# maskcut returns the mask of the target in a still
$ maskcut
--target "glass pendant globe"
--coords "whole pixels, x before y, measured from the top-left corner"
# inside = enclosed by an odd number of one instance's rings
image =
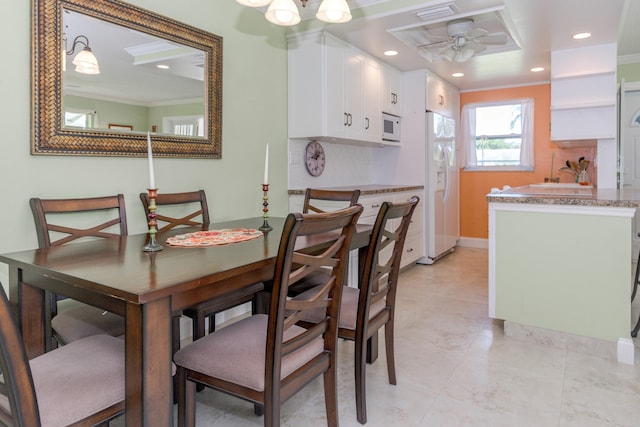
[[[350,21],[352,18],[349,7],[346,0],[323,0],[316,14],[316,16],[319,20],[330,23],[342,23]]]
[[[277,25],[284,26],[290,26],[298,24],[301,19],[297,8],[292,0],[273,0],[265,14],[267,20]]]

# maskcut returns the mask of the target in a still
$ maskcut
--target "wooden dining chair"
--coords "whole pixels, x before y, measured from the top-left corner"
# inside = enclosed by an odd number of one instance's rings
[[[75,425],[89,426],[104,423],[125,411],[125,372],[124,340],[106,335],[96,335],[83,338],[37,357],[29,361],[15,320],[4,290],[0,283],[0,392],[0,425],[27,427],[51,427]]]
[[[195,426],[195,383],[203,384],[254,403],[257,413],[264,413],[264,426],[280,426],[280,404],[322,373],[324,380],[325,402],[328,426],[337,426],[336,363],[337,328],[340,296],[350,243],[362,206],[354,206],[337,212],[305,215],[298,213],[289,215],[285,221],[275,265],[272,298],[268,314],[256,314],[228,326],[186,346],[175,355],[174,360],[178,368],[178,426]],[[331,270],[324,285],[317,287],[317,292],[306,301],[294,301],[286,297],[288,287],[311,272],[328,266]],[[323,312],[322,320],[306,329],[295,325],[302,315],[313,308]],[[323,245],[323,253],[311,255],[295,251],[296,242],[302,239],[311,244],[315,242]],[[331,232],[333,237],[328,241],[326,235]]]
[[[206,195],[204,189],[190,192],[158,194],[155,200],[156,207],[161,207],[155,211],[159,233],[181,227],[198,226],[207,229],[210,223],[210,218]],[[221,298],[217,298],[186,308],[182,313],[192,319],[192,333],[193,341],[205,336],[205,327],[206,319],[210,320],[208,330],[211,334],[215,329],[215,315],[226,310],[248,302],[252,302],[255,294],[263,289],[263,284],[260,282],[226,295]],[[174,352],[180,348],[180,337],[179,316],[173,316],[173,344]],[[149,207],[150,201],[147,192],[142,192],[140,197],[146,216],[150,214]]]
[[[349,202],[343,206],[337,207],[334,210],[357,204],[361,192],[359,189],[353,190],[328,190],[307,188],[305,192],[305,196],[303,204],[303,213],[323,213],[327,211],[327,209],[321,206],[322,202]]]
[[[128,235],[125,204],[123,194],[111,196],[70,199],[50,199],[30,198],[30,205],[34,218],[39,248],[45,248],[66,244],[81,240],[100,238],[117,238]],[[111,312],[58,295],[49,292],[49,303],[45,308],[45,329],[47,336],[46,344],[47,351],[59,343],[63,345],[90,335],[105,334],[116,336],[124,334],[125,328],[124,318]]]
[[[314,213],[323,213],[353,206],[357,204],[361,192],[359,189],[353,190],[330,190],[306,188],[302,211],[303,214]],[[322,271],[319,271],[309,275],[303,280],[298,281],[289,288],[289,296],[292,297],[301,293],[308,289],[315,287],[323,283],[326,278]],[[272,285],[270,281],[264,282],[264,290],[255,295],[254,306],[257,312],[266,313],[268,309],[271,296],[271,291]],[[334,209],[329,210],[323,202],[328,202]]]
[[[360,289],[344,286],[342,293],[339,321],[338,337],[356,342],[354,355],[357,420],[362,424],[367,423],[366,404],[366,364],[367,340],[384,326],[385,334],[385,345],[389,383],[395,385],[396,381],[394,349],[394,320],[396,295],[401,259],[404,243],[414,210],[419,201],[417,196],[406,202],[398,203],[383,202],[373,227],[365,259],[361,261]],[[323,313],[319,310],[305,314],[299,325],[307,327],[322,320]],[[316,292],[313,288],[293,298],[297,301],[310,300]]]

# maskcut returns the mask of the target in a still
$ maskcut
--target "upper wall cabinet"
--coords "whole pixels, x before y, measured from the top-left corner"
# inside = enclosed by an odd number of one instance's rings
[[[382,80],[383,84],[382,91],[382,111],[393,115],[400,116],[402,115],[402,102],[403,98],[402,89],[402,74],[397,70],[387,65],[382,65]]]
[[[594,144],[596,139],[616,139],[616,44],[604,44],[589,47],[552,52],[551,85],[551,138],[559,147],[570,147]]]
[[[297,34],[290,37],[288,44],[288,72],[289,80],[288,103],[288,126],[289,138],[311,138],[329,142],[383,145],[381,125],[381,103],[382,75],[381,64],[345,42],[327,33],[318,32],[301,35]]]
[[[457,119],[459,112],[459,94],[458,89],[448,83],[438,76],[428,71],[426,74],[426,106],[427,110],[439,113],[450,118]]]

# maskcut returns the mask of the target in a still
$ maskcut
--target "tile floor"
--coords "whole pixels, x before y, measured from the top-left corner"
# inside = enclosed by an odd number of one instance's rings
[[[577,426],[640,426],[640,364],[632,366],[601,358],[505,337],[501,323],[487,318],[487,250],[459,247],[455,252],[431,266],[416,265],[402,272],[397,304],[396,337],[397,386],[388,385],[384,352],[374,364],[367,367],[368,427],[405,426]],[[211,390],[198,393],[197,426],[261,426],[263,418],[253,415],[253,405]],[[284,404],[282,410],[282,426],[326,426],[321,378],[317,379]],[[360,426],[356,420],[353,376],[353,344],[342,340],[339,345],[339,418],[341,427]],[[634,303],[634,316],[639,310]]]

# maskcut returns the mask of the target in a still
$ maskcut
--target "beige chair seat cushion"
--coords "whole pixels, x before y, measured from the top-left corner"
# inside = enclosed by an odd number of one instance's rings
[[[41,418],[42,426],[66,426],[111,406],[125,399],[125,357],[123,340],[105,335],[97,335],[71,343],[32,359],[30,363]]]
[[[125,325],[123,317],[77,301],[72,299],[65,299],[58,301],[58,313],[53,318],[51,322],[52,328],[63,343],[70,343],[82,338],[94,335],[104,334],[112,336],[118,336],[125,333]]]
[[[356,323],[359,295],[359,289],[347,286],[343,286],[342,293],[339,320],[339,327],[345,329],[356,330]],[[322,307],[308,312],[302,319],[309,322],[317,323],[324,319],[325,311]],[[370,306],[369,315],[369,319],[371,319],[385,308],[387,300],[383,299]],[[301,293],[293,299],[307,299],[309,294],[313,294],[313,289]]]
[[[177,365],[199,372],[209,376],[241,385],[259,391],[264,391],[265,371],[265,359],[268,316],[263,314],[258,314],[239,321],[220,330],[206,336],[186,346],[175,354],[174,360]],[[318,337],[305,346],[286,356],[282,360],[281,378],[284,378],[325,350],[322,338]],[[304,329],[295,325],[283,332],[285,341],[302,333]]]

